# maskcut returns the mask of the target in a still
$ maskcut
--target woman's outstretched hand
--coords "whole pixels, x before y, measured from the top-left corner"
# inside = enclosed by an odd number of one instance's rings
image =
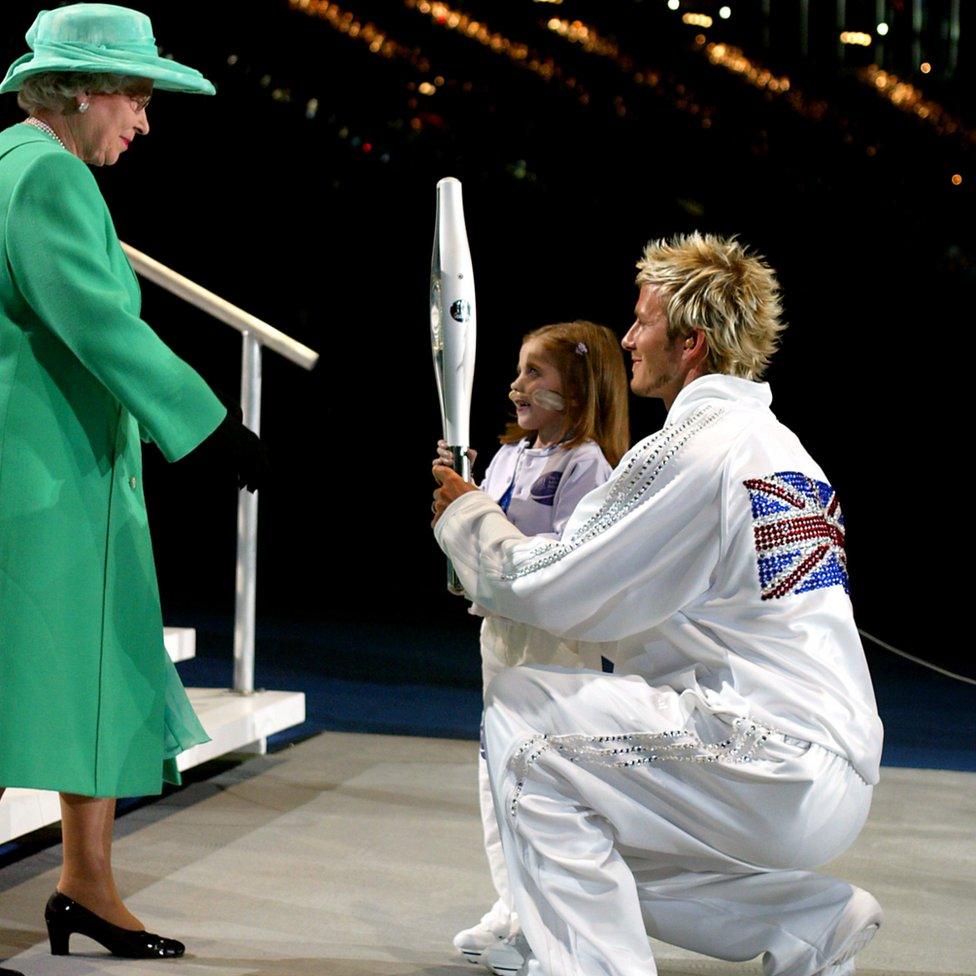
[[[253,493],[269,479],[270,465],[267,449],[259,437],[240,421],[240,411],[229,407],[227,415],[215,431],[187,456],[187,463],[202,464],[220,477],[233,474],[239,489],[246,489]]]

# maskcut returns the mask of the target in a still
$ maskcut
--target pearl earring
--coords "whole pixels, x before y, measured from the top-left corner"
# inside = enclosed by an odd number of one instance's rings
[[[78,112],[83,113],[87,112],[89,108],[89,102],[82,102],[78,104]]]

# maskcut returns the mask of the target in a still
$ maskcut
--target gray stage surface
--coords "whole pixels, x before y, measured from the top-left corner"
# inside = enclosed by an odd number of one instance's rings
[[[49,956],[42,917],[43,904],[56,883],[60,848],[51,848],[0,870],[0,955],[31,976],[161,976],[318,976],[475,976],[482,971],[453,956],[450,941],[455,930],[475,922],[493,898],[481,849],[476,797],[476,744],[468,742],[400,737],[325,733],[279,754],[250,760],[123,817],[116,826],[115,869],[129,904],[149,928],[187,941],[190,955],[170,962],[134,962],[110,958],[95,944],[75,935],[70,959]],[[860,974],[974,974],[976,962],[973,825],[976,821],[976,774],[886,768],[868,825],[854,848],[828,869],[873,891],[887,911],[886,926],[859,959]],[[759,964],[727,964],[655,943],[661,974],[759,973]]]

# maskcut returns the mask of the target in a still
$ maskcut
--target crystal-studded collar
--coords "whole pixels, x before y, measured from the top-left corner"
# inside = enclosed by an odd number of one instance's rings
[[[694,380],[680,391],[673,403],[666,418],[665,426],[676,423],[692,409],[702,405],[704,400],[735,401],[743,405],[769,409],[772,400],[772,396],[769,384],[723,374],[708,374]]]

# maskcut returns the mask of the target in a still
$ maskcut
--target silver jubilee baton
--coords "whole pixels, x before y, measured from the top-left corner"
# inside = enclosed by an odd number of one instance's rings
[[[455,470],[466,480],[470,480],[470,463],[468,459],[470,410],[476,351],[476,306],[473,274],[464,218],[461,182],[455,178],[446,176],[437,183],[435,228],[430,277],[430,317],[432,353],[442,416],[443,436],[453,454]],[[453,568],[448,561],[448,590],[459,595],[464,592]]]

